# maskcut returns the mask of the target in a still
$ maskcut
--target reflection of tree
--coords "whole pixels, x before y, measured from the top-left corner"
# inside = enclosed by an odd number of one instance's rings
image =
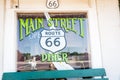
[[[29,60],[31,56],[31,54],[29,53],[24,53],[23,56],[24,56],[24,60]]]
[[[20,61],[24,61],[30,59],[31,55],[31,53],[23,53],[18,50],[17,53],[18,59],[16,60]]]
[[[80,53],[76,52],[74,52],[70,54],[71,56],[74,55],[78,55]]]
[[[35,55],[36,59],[36,61],[41,60],[41,56],[39,55]]]

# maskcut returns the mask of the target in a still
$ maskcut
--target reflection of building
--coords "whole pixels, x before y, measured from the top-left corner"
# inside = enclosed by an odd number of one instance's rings
[[[68,59],[69,57],[69,60],[81,61],[79,60],[89,60],[90,54],[88,56],[88,53],[83,53],[83,54],[71,55],[69,55]]]
[[[22,53],[19,51],[17,51],[17,61],[24,61],[24,57]]]
[[[75,68],[90,68],[91,66],[89,57],[91,56],[87,54],[89,53],[85,53],[83,54],[71,55],[68,57],[69,61],[68,63],[70,64]]]

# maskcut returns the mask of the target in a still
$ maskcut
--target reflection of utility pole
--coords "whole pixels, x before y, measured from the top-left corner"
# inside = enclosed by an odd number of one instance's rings
[[[24,61],[26,61],[26,56],[24,56]]]
[[[85,68],[84,61],[82,61],[82,64],[84,70]]]
[[[86,47],[85,52],[87,52],[87,48]]]
[[[68,52],[70,52],[69,46],[68,48]]]

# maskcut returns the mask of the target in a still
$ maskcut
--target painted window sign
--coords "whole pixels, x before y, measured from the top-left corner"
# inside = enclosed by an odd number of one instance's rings
[[[77,13],[69,14],[68,13],[50,14],[50,17],[47,18],[45,14],[39,13],[41,14],[18,14],[18,18],[17,35],[17,42],[18,46],[17,55],[17,69],[18,71],[37,70],[48,70],[55,69],[60,70],[69,69],[73,69],[90,68],[90,61],[89,56],[90,58],[89,48],[89,44],[88,23],[87,19],[84,15],[84,17]],[[52,64],[52,68],[51,66]]]

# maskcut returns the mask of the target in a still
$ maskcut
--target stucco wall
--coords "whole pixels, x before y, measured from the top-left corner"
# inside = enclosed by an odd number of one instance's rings
[[[1,79],[3,68],[3,36],[4,28],[3,30],[4,22],[4,0],[0,0],[0,79]]]
[[[117,3],[118,0],[97,0],[97,9],[98,13],[99,27],[100,34],[101,44],[101,48],[102,58],[103,66],[106,70],[107,71],[107,75],[110,79],[111,80],[120,80],[120,61],[119,63],[120,57],[120,17],[118,5],[118,1]]]
[[[58,0],[60,4],[59,7],[56,9],[55,10],[65,10],[65,9],[68,10],[71,9],[71,10],[76,10],[86,6],[85,7],[88,8],[88,0],[74,0],[74,3],[73,3],[73,0]],[[20,6],[19,6],[21,9],[34,9],[35,10],[35,9],[39,9],[39,10],[48,10],[48,8],[46,7],[46,2],[47,0],[36,0],[34,1],[34,0],[20,0]],[[82,6],[82,7],[79,6]],[[51,10],[51,9],[49,11]],[[34,3],[34,4],[33,3]],[[31,5],[30,4],[31,4]],[[77,8],[78,7],[78,8]],[[54,9],[53,10],[54,10]]]

